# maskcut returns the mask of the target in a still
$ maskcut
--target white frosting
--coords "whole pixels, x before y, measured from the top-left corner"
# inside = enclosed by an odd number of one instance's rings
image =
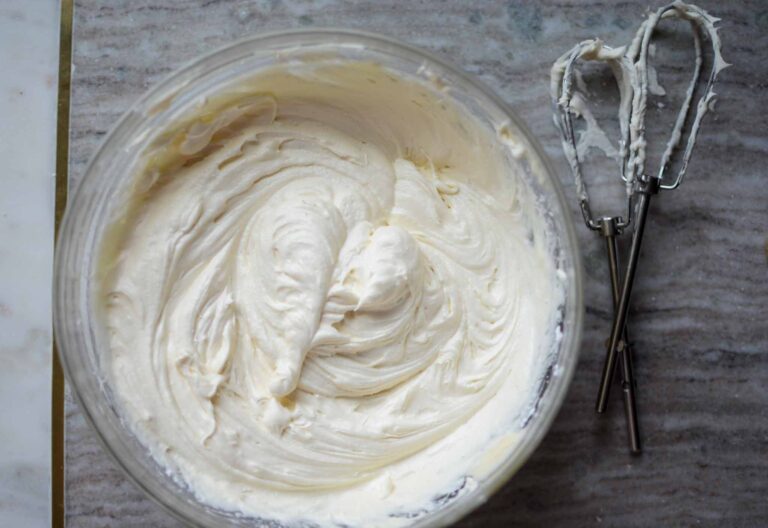
[[[542,357],[553,347],[555,313],[562,296],[544,225],[530,192],[519,178],[521,145],[501,138],[425,83],[404,80],[374,65],[337,63],[277,68],[198,108],[195,114],[158,136],[126,206],[111,228],[101,268],[111,351],[111,379],[126,420],[157,460],[207,504],[252,516],[369,526],[406,524],[414,511],[428,511],[432,499],[461,485],[464,494],[516,445],[515,435],[542,375]]]

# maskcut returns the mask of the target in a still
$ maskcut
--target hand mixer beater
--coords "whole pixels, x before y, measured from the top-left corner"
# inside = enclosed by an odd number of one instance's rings
[[[626,323],[630,299],[651,198],[660,191],[676,189],[682,182],[687,170],[702,119],[712,104],[714,96],[713,87],[718,73],[727,66],[721,55],[721,46],[715,25],[718,20],[697,6],[677,1],[654,12],[642,23],[630,45],[614,48],[604,45],[600,39],[585,40],[559,58],[551,69],[551,87],[556,123],[561,131],[563,148],[574,178],[581,211],[587,227],[603,236],[606,244],[614,309],[613,322],[599,388],[596,411],[604,414],[619,357],[621,361],[620,375],[631,453],[640,453],[641,449],[636,406],[636,386],[632,369],[632,356]],[[580,61],[599,61],[609,65],[618,85],[620,98],[618,110],[619,129],[618,152],[620,160],[620,176],[625,183],[627,192],[626,213],[620,216],[597,216],[593,214],[587,187],[583,177],[578,141],[574,127],[574,120],[583,114],[584,98],[573,88],[577,65]],[[648,94],[649,49],[653,34],[659,23],[665,18],[676,18],[688,21],[692,27],[695,58],[693,74],[655,175],[645,172],[646,140],[645,135],[645,119]],[[616,238],[633,224],[634,228],[624,278],[621,282]],[[694,109],[693,100],[701,81],[704,59],[702,42],[705,35],[712,47],[711,67]],[[677,166],[677,172],[670,178],[673,164]]]

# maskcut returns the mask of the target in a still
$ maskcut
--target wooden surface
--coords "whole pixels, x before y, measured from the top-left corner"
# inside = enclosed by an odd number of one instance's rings
[[[716,113],[707,117],[687,180],[681,190],[662,195],[653,205],[630,317],[635,348],[644,454],[639,459],[628,456],[620,401],[614,398],[607,417],[595,416],[593,406],[611,311],[602,241],[587,231],[573,207],[586,270],[586,319],[581,361],[565,404],[546,439],[525,467],[490,501],[463,521],[459,526],[689,526],[768,526],[768,181],[765,176],[768,147],[768,3],[701,1],[702,5],[723,19],[724,56],[733,66],[722,73]],[[617,45],[628,41],[646,9],[646,2],[506,2],[471,3],[460,1],[289,2],[284,0],[244,1],[76,0],[71,135],[71,176],[76,181],[97,145],[121,113],[147,89],[188,60],[234,40],[261,31],[293,27],[339,26],[377,31],[433,51],[482,79],[525,119],[553,159],[574,207],[573,189],[552,122],[547,91],[549,67],[556,57],[576,42],[595,35]],[[177,522],[139,492],[105,454],[70,397],[67,406],[67,522],[72,527],[178,526]],[[649,119],[670,119],[669,106],[651,110]],[[668,79],[680,80],[680,69],[667,68]]]

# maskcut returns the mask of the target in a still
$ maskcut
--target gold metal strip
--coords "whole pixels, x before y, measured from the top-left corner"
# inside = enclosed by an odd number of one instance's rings
[[[70,100],[72,45],[73,0],[61,0],[59,54],[57,124],[56,157],[55,208],[55,227],[54,242],[57,238],[60,224],[67,201],[68,179]],[[52,528],[65,528],[65,420],[64,399],[65,381],[54,336],[53,342],[51,426],[52,430],[51,449],[52,478],[51,483],[52,514],[51,521]]]

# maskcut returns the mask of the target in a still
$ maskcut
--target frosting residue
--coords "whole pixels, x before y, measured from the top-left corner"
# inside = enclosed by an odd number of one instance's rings
[[[587,189],[581,173],[580,160],[591,146],[600,148],[609,156],[621,159],[621,175],[629,195],[634,192],[638,182],[646,179],[646,152],[645,121],[648,93],[665,96],[666,90],[659,85],[656,71],[648,59],[655,55],[655,47],[650,41],[661,20],[675,18],[689,22],[692,28],[695,57],[693,73],[660,161],[657,176],[662,188],[675,189],[683,180],[703,117],[713,105],[716,95],[713,89],[718,74],[729,65],[722,57],[721,44],[716,24],[720,20],[695,5],[677,0],[651,13],[640,25],[629,46],[609,47],[600,38],[582,41],[555,61],[550,71],[550,91],[554,107],[558,109],[556,123],[563,133],[562,142],[564,153],[574,175],[577,193],[582,204],[589,203]],[[610,66],[620,92],[618,115],[621,136],[618,142],[618,150],[614,149],[586,106],[583,95],[574,89],[574,79],[577,88],[584,84],[573,65],[580,60],[603,62]],[[711,67],[708,76],[701,76],[705,53],[702,44],[705,35],[711,47]],[[570,115],[584,119],[586,127],[577,140],[573,135]],[[664,175],[681,147],[683,152],[675,176]],[[695,115],[691,112],[696,88],[700,84],[704,85],[696,106]]]

